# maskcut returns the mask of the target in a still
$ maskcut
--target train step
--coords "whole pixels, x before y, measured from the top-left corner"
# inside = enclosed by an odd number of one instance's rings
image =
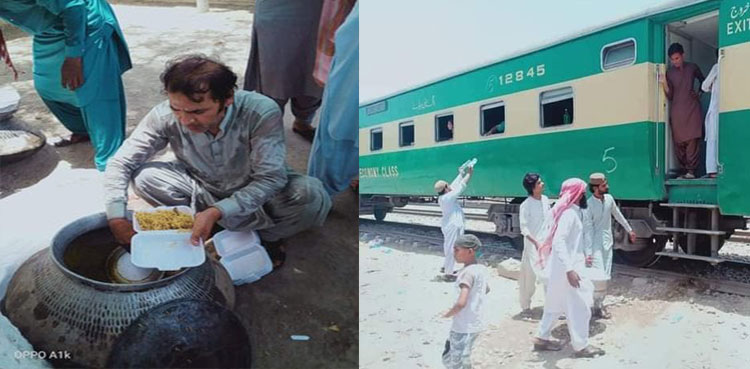
[[[750,236],[736,235],[737,234],[733,235],[727,240],[731,242],[744,243],[750,243]]]
[[[669,179],[664,183],[668,186],[716,186],[716,178],[705,178],[687,179],[683,179],[675,178],[673,179]]]
[[[708,204],[688,203],[660,203],[661,206],[668,207],[694,208],[712,209],[716,209],[720,207],[719,206],[714,204]]]
[[[656,255],[670,257],[674,259],[681,258],[704,261],[711,263],[713,266],[726,260],[722,258],[704,256],[694,255],[678,252],[663,251],[661,252],[657,252]]]
[[[677,233],[691,233],[695,234],[714,235],[723,235],[727,232],[721,231],[716,231],[700,229],[685,228],[667,227],[657,227],[656,229],[657,231]]]

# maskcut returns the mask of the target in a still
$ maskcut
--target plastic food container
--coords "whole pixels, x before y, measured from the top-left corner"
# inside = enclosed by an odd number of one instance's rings
[[[205,252],[202,240],[197,247],[190,243],[191,232],[187,230],[165,230],[143,231],[134,214],[133,219],[133,226],[137,233],[131,240],[132,263],[138,267],[147,268],[156,268],[161,271],[174,271],[186,267],[192,267],[200,265],[205,261]],[[154,212],[158,210],[173,210],[193,216],[195,214],[189,206],[162,206],[138,212]]]
[[[239,285],[256,281],[272,271],[273,267],[272,263],[265,249],[261,246],[259,238],[255,231],[243,232],[223,231],[218,233],[212,238],[218,255],[221,256],[220,262],[228,272],[235,285]]]

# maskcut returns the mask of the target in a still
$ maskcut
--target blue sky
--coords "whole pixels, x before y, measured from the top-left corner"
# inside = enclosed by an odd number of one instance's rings
[[[535,47],[574,33],[646,11],[676,1],[672,0],[439,0],[360,0],[360,102],[368,101],[480,64],[496,60],[519,51]]]

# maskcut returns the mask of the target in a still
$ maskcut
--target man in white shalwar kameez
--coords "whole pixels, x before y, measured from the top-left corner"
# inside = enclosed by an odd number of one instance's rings
[[[539,250],[539,262],[543,269],[544,276],[548,279],[544,310],[537,335],[534,339],[534,350],[561,350],[561,344],[551,339],[551,332],[560,316],[564,314],[567,320],[567,325],[575,357],[593,357],[597,355],[603,355],[604,351],[588,344],[590,309],[593,301],[593,285],[587,274],[583,249],[583,229],[581,208],[586,206],[585,192],[587,183],[577,178],[570,178],[563,183],[559,199],[552,210],[548,234]]]
[[[718,119],[719,113],[718,109],[719,97],[719,65],[717,61],[711,69],[707,77],[703,82],[701,87],[704,92],[711,92],[711,97],[708,110],[705,119],[706,162],[706,169],[707,177],[711,178],[715,178],[717,173],[718,159],[717,140],[718,142]]]
[[[592,194],[587,201],[588,208],[584,215],[589,219],[584,219],[585,229],[585,252],[588,266],[602,270],[607,277],[611,278],[613,250],[612,217],[628,232],[631,243],[635,243],[636,235],[616,204],[614,199],[610,194],[607,179],[603,173],[592,173],[589,179],[589,188]],[[604,291],[595,293],[593,314],[595,318],[609,319],[611,316],[603,306],[604,294],[606,290],[607,281],[596,282],[597,291]]]
[[[459,175],[449,184],[442,180],[437,181],[434,186],[435,191],[439,194],[438,200],[442,213],[441,228],[444,238],[444,251],[445,259],[441,272],[444,273],[443,278],[446,281],[456,281],[456,275],[454,274],[455,263],[453,247],[458,236],[463,235],[464,231],[464,213],[458,202],[458,198],[466,188],[473,172],[473,167],[468,167],[465,172],[459,171]]]
[[[537,277],[533,264],[537,262],[537,250],[541,245],[540,237],[545,220],[550,216],[550,205],[548,197],[542,194],[545,185],[538,173],[527,173],[523,180],[523,186],[529,195],[520,206],[519,215],[521,233],[523,237],[524,245],[518,282],[519,288],[519,299],[522,310],[520,314],[521,318],[528,319],[532,318],[531,300],[536,288]]]

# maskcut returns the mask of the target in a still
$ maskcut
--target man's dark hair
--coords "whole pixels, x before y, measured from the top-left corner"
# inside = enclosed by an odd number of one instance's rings
[[[167,62],[166,68],[160,76],[165,92],[173,93],[178,92],[183,94],[196,103],[202,102],[202,98],[196,95],[209,92],[213,99],[222,103],[232,96],[236,87],[237,75],[227,66],[222,63],[201,54],[190,54],[176,57]]]
[[[581,209],[586,209],[588,205],[587,203],[587,199],[584,193],[579,200],[578,204]]]
[[[528,173],[524,176],[523,181],[523,187],[525,188],[529,195],[533,195],[533,190],[536,185],[537,182],[539,181],[540,175],[536,173]]]
[[[668,49],[668,55],[670,58],[673,54],[677,53],[684,54],[684,50],[682,45],[679,43],[674,43],[670,45]]]
[[[595,189],[598,188],[599,185],[593,184],[589,184],[589,190],[592,194],[595,193]]]

